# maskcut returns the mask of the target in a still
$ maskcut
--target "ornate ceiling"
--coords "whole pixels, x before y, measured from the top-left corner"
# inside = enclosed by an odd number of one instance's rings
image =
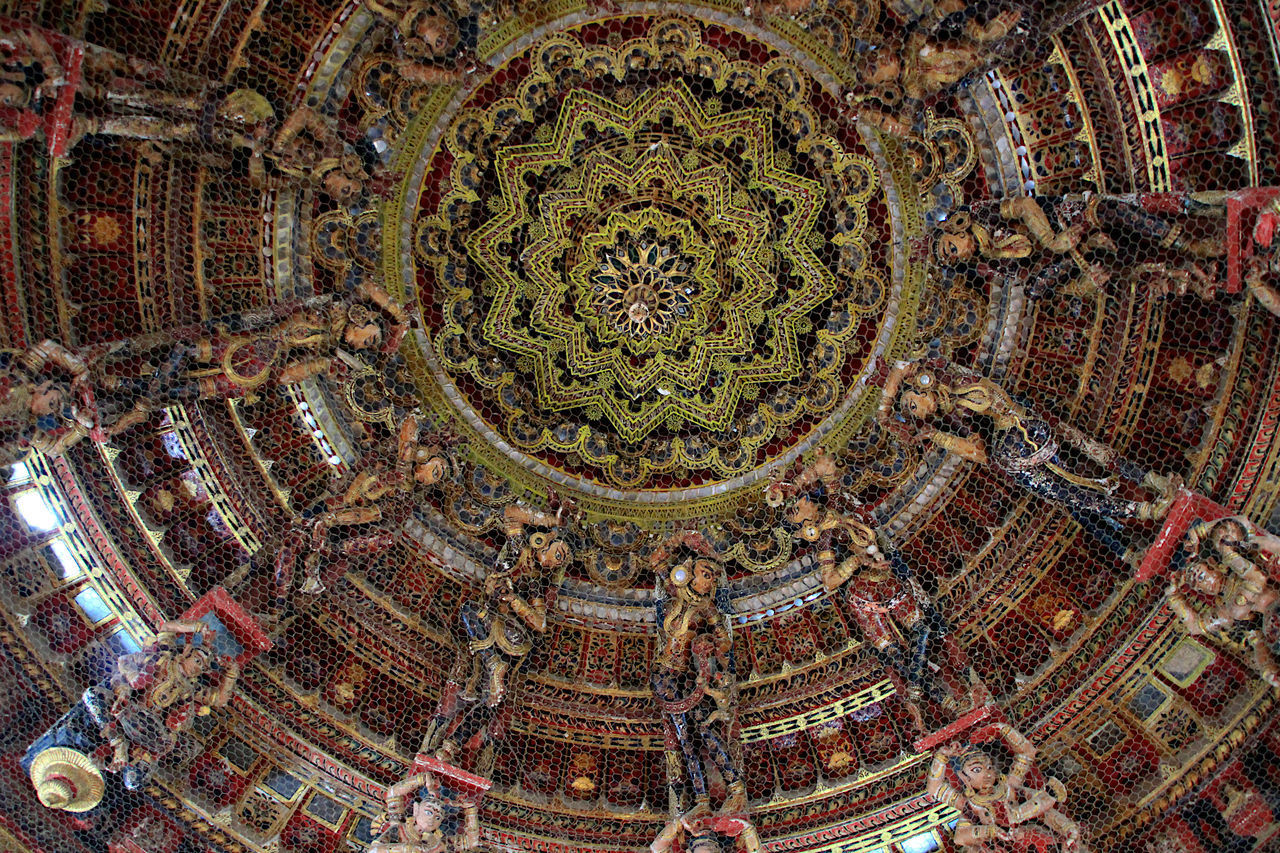
[[[6,461],[16,460],[0,511],[0,847],[34,851],[338,851],[391,844],[410,850],[677,851],[1265,850],[1280,821],[1279,730],[1273,717],[1280,389],[1274,227],[1280,72],[1275,11],[1250,0],[1020,4],[851,2],[388,2],[157,0],[0,2],[0,173]],[[103,802],[83,812],[48,807],[56,773],[75,799],[100,784]],[[988,791],[966,766],[980,746],[1004,782]],[[441,808],[439,837],[416,825],[418,791]],[[61,405],[37,418],[44,381],[64,382]],[[1197,522],[1245,516],[1224,538]]]

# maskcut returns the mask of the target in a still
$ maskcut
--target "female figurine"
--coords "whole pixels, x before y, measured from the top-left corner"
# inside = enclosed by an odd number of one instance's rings
[[[986,64],[991,58],[989,46],[1009,35],[1020,21],[1021,12],[1006,9],[984,24],[973,22],[963,30],[963,36],[955,39],[940,39],[921,29],[913,29],[904,36],[893,36],[863,53],[857,71],[861,88],[845,93],[845,101],[860,116],[889,135],[906,136],[922,114],[925,101],[940,94]]]
[[[1275,646],[1280,643],[1280,625],[1275,621],[1280,594],[1269,581],[1280,550],[1274,537],[1255,539],[1250,532],[1252,525],[1242,517],[1230,517],[1211,522],[1197,522],[1187,533],[1184,545],[1192,559],[1168,587],[1169,603],[1190,635],[1208,637],[1221,644],[1251,651],[1255,668],[1264,681],[1274,687],[1280,687],[1280,664],[1276,662]],[[1201,614],[1182,595],[1183,586],[1211,598],[1215,601],[1209,614]]]
[[[1055,425],[1027,409],[991,380],[941,360],[901,362],[889,372],[878,416],[887,423],[896,413],[913,422],[949,422],[955,426],[945,430],[933,425],[916,427],[913,438],[930,440],[939,447],[977,463],[994,465],[1020,486],[1069,510],[1110,518],[1163,519],[1174,499],[1178,485],[1173,479],[1142,470],[1120,458],[1111,449],[1066,424]],[[1063,447],[1058,438],[1107,470],[1115,470],[1122,478],[1160,493],[1158,498],[1144,501],[1127,500],[1113,494],[1120,484],[1113,478],[1094,479],[1071,470],[1060,454]]]
[[[378,285],[364,279],[349,298],[340,299],[324,296],[304,301],[294,301],[223,317],[198,327],[134,338],[126,349],[137,356],[168,345],[161,367],[154,376],[134,379],[129,388],[150,395],[153,399],[179,402],[202,399],[252,398],[260,389],[297,383],[332,370],[344,352],[391,352],[397,349],[410,324],[407,312]]]
[[[436,4],[427,0],[365,0],[364,5],[372,13],[392,27],[406,54],[418,58],[438,60],[446,58],[458,50],[461,40],[459,28],[451,15],[439,9]]]
[[[439,780],[431,772],[421,772],[391,786],[387,792],[386,807],[389,826],[368,849],[369,853],[463,853],[478,848],[480,841],[480,830],[477,805],[468,801],[462,802],[463,822],[460,833],[446,837],[442,832],[446,803],[441,791]],[[411,814],[407,808],[409,797],[413,798]]]
[[[712,557],[712,547],[698,533],[683,533],[659,546],[649,558],[655,566],[667,564],[672,556],[683,557],[672,569],[662,572],[662,593],[657,602],[658,646],[650,677],[655,698],[663,713],[670,789],[682,815],[710,815],[711,807],[706,771],[701,754],[705,752],[728,786],[728,796],[720,810],[722,814],[740,814],[746,810],[746,789],[739,769],[730,752],[736,727],[736,675],[727,595],[718,588],[722,569]]]
[[[402,424],[397,437],[397,465],[390,471],[364,470],[354,476],[341,496],[325,500],[287,534],[275,557],[275,575],[278,609],[282,608],[292,584],[294,566],[299,555],[305,551],[306,580],[299,591],[312,595],[319,594],[339,580],[349,570],[353,557],[378,554],[390,547],[415,506],[414,493],[456,478],[457,465],[451,449],[452,437],[439,434],[420,436],[417,418],[411,414]],[[345,534],[335,543],[331,542],[329,533],[340,530]]]
[[[991,755],[979,746],[951,742],[935,752],[928,774],[926,790],[931,797],[961,813],[954,831],[955,842],[971,853],[1085,853],[1086,849],[1079,826],[1054,807],[1066,792],[1055,778],[1049,780],[1050,787],[1059,789],[1054,794],[1025,787],[1025,779],[1032,768],[1036,750],[1029,740],[1004,722],[993,726],[1015,757],[1008,774],[999,773]],[[952,771],[964,788],[959,791],[946,780],[948,770]]]
[[[481,734],[480,774],[487,772],[492,752],[486,729],[507,693],[508,677],[519,670],[547,626],[547,610],[559,582],[559,575],[573,558],[573,550],[563,528],[573,510],[572,504],[560,503],[554,516],[515,503],[504,510],[506,541],[484,582],[484,601],[465,601],[460,610],[461,629],[467,645],[461,651],[419,751],[434,752],[437,759],[452,764],[474,735]]]
[[[250,180],[260,188],[273,189],[299,184],[311,184],[342,205],[354,204],[363,193],[370,175],[360,157],[342,139],[332,121],[306,105],[297,108],[283,123],[275,134],[268,150],[256,144],[249,162]]]
[[[875,532],[854,505],[841,512],[831,504],[848,503],[836,487],[841,476],[837,462],[825,449],[820,449],[816,457],[789,482],[774,481],[766,490],[766,501],[777,506],[785,501],[784,526],[798,539],[816,547],[816,556],[825,589],[832,594],[843,588],[844,598],[866,641],[872,645],[912,716],[918,731],[926,731],[921,704],[926,696],[947,708],[956,705],[956,699],[933,680],[928,663],[931,640],[940,634],[953,674],[967,673],[972,685],[977,679],[929,597],[899,555],[887,556],[878,547]],[[976,703],[982,694],[971,691],[971,697]],[[902,638],[910,650],[910,658],[904,650]]]
[[[239,675],[239,665],[232,659],[218,655],[212,650],[213,634],[206,623],[194,620],[165,622],[156,638],[142,651],[120,657],[111,678],[86,690],[78,703],[28,749],[21,763],[28,770],[41,752],[55,747],[71,748],[95,758],[107,772],[119,773],[125,789],[138,790],[144,786],[156,761],[173,750],[179,733],[191,726],[195,717],[228,704]],[[97,758],[104,751],[109,757]]]
[[[940,223],[932,239],[932,255],[939,264],[954,265],[978,259],[998,263],[1014,263],[1029,259],[1039,248],[1059,257],[1036,266],[1024,287],[1031,298],[1041,298],[1079,274],[1089,275],[1096,284],[1104,283],[1109,274],[1106,270],[1122,243],[1130,255],[1139,246],[1148,252],[1188,260],[1215,258],[1225,254],[1222,241],[1189,235],[1183,224],[1144,208],[1142,201],[1119,196],[1086,193],[1055,196],[1021,196],[982,204],[956,212]],[[1203,206],[1186,196],[1182,207],[1196,210]],[[1160,208],[1170,208],[1170,199],[1158,198]]]
[[[66,83],[65,72],[52,46],[39,30],[30,28],[0,33],[0,106],[20,111],[27,115],[41,116],[45,111],[47,102],[57,95],[58,89]],[[24,127],[31,127],[34,134],[35,123],[23,122]],[[31,135],[18,131],[21,136]]]
[[[98,392],[111,392],[117,389],[110,377],[93,378],[91,368],[96,353],[77,353],[52,340],[46,340],[24,351],[0,350],[0,465],[12,465],[35,449],[49,456],[58,456],[85,436],[102,443],[145,419],[148,410],[143,400],[121,416],[105,422],[97,406]]]

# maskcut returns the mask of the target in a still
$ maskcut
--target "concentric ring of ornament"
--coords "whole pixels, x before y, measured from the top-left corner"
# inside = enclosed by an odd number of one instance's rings
[[[426,174],[449,175],[422,189],[415,233],[419,293],[434,355],[464,404],[510,447],[570,476],[626,488],[671,488],[727,480],[768,462],[803,438],[845,398],[863,371],[879,332],[890,273],[882,250],[891,229],[877,193],[878,171],[853,129],[819,122],[817,115],[835,113],[835,101],[788,60],[758,61],[764,46],[741,34],[676,20],[625,19],[622,29],[637,37],[612,47],[607,26],[587,25],[515,57],[469,97],[444,133],[446,148],[432,153]]]

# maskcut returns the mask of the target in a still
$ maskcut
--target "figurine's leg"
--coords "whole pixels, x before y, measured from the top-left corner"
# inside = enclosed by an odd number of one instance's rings
[[[908,683],[904,678],[908,670],[901,646],[888,636],[874,637],[868,633],[864,626],[864,633],[873,645],[876,655],[881,661],[887,675],[894,686],[896,693],[902,698],[918,729],[924,732],[924,719],[918,704],[921,693],[917,685]]]
[[[1056,476],[1043,467],[1010,474],[1013,480],[1028,490],[1071,511],[1080,511],[1110,518],[1130,518],[1151,519],[1160,518],[1167,513],[1171,500],[1162,499],[1146,502],[1139,502],[1116,497],[1096,489],[1092,489]]]
[[[732,814],[743,812],[746,808],[746,790],[739,770],[735,767],[728,750],[714,727],[704,720],[699,720],[699,734],[708,755],[719,771],[728,788],[729,795],[723,807],[724,812]]]
[[[1280,669],[1267,644],[1265,639],[1260,631],[1251,632],[1250,641],[1253,646],[1255,667],[1263,681],[1274,688],[1280,688]]]
[[[1041,821],[1062,841],[1066,843],[1075,843],[1071,853],[1089,853],[1082,839],[1081,828],[1064,814],[1056,809],[1050,808],[1041,815]]]
[[[435,712],[429,721],[419,749],[420,753],[431,754],[441,747],[448,735],[450,728],[465,706],[476,700],[463,697],[459,681],[454,680],[451,673],[450,680],[445,684]],[[467,662],[471,663],[468,655]]]
[[[472,738],[486,727],[493,718],[494,711],[490,706],[478,702],[472,704],[462,713],[462,717],[452,735],[443,741],[436,757],[449,763],[455,762],[460,751],[465,748]]]
[[[1193,238],[1187,235],[1181,224],[1173,222],[1157,214],[1148,212],[1138,205],[1112,199],[1103,198],[1097,206],[1097,219],[1100,226],[1118,237],[1136,235],[1161,247],[1183,252],[1199,258],[1219,257],[1224,253],[1225,244],[1219,240]]]
[[[1115,519],[1093,514],[1068,507],[1068,513],[1096,540],[1117,558],[1130,563],[1141,559],[1141,552],[1130,545],[1127,536],[1122,527]]]
[[[198,141],[198,130],[195,122],[175,122],[151,116],[116,116],[94,119],[91,124],[85,127],[88,132],[104,135],[124,137],[138,139],[193,143]]]
[[[500,703],[505,693],[505,678],[510,666],[509,661],[494,648],[494,641],[491,635],[496,628],[491,615],[481,616],[481,610],[472,602],[467,602],[461,607],[460,618],[472,653],[480,662],[488,675],[486,704],[494,708]]]
[[[709,796],[705,774],[687,713],[669,714],[670,720],[678,741],[690,787],[693,793],[695,809],[709,808]]]
[[[685,775],[683,790],[678,792],[681,808],[686,807],[688,792],[692,793],[694,811],[709,811],[710,806],[704,771],[695,739],[694,725],[685,711],[665,711],[665,738],[666,742],[669,780],[677,776],[679,763],[683,763]],[[651,673],[651,684],[654,695],[662,705],[680,702],[687,696],[687,689],[682,686],[682,674],[662,667],[657,667]],[[679,761],[675,755],[676,747],[679,751]]]
[[[927,695],[934,701],[943,702],[949,697],[941,694],[930,674],[928,667],[928,654],[931,636],[931,632],[926,619],[919,618],[908,626],[908,633],[911,651],[911,657],[906,672],[907,680],[911,690],[916,691],[918,695]]]

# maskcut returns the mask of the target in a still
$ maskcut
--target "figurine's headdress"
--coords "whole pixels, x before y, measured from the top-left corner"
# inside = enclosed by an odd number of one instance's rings
[[[414,801],[434,811],[443,816],[445,805],[439,781],[434,774],[426,773],[426,783],[418,789]]]
[[[931,240],[931,250],[934,262],[946,266],[952,263],[952,259],[941,255],[942,245],[941,237],[948,234],[953,235],[973,232],[973,223],[971,213],[967,210],[959,210],[951,213],[937,223],[937,228]]]

